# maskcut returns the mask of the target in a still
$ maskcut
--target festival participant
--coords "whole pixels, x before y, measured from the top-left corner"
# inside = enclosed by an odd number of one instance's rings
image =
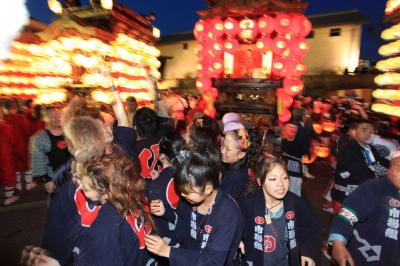
[[[161,211],[162,205],[158,213],[171,222],[177,219],[175,232],[177,241],[181,247],[172,247],[167,244],[158,236],[146,236],[146,249],[155,254],[168,258],[170,265],[230,265],[236,256],[243,226],[243,221],[238,207],[233,199],[223,191],[218,189],[219,183],[219,160],[218,152],[215,148],[208,146],[192,150],[188,157],[177,170],[175,181],[177,190],[184,200],[180,201],[175,214]],[[152,208],[153,214],[156,209]]]
[[[19,199],[19,196],[16,195],[16,162],[17,158],[15,152],[15,148],[17,145],[18,140],[15,135],[13,126],[5,122],[2,108],[0,108],[0,131],[2,135],[0,139],[0,179],[4,192],[4,198],[3,205],[9,205],[13,203]]]
[[[61,112],[58,108],[50,107],[44,111],[44,120],[46,124],[46,129],[39,132],[33,137],[32,144],[32,176],[41,179],[47,192],[50,193],[54,192],[55,186],[53,179],[53,173],[63,164],[67,162],[70,156],[64,137],[61,122]]]
[[[144,244],[144,237],[151,232],[153,225],[147,200],[144,193],[145,183],[134,167],[133,162],[125,157],[110,155],[103,155],[99,157],[95,157],[84,163],[77,163],[78,186],[73,191],[63,191],[74,194],[74,202],[69,207],[74,214],[68,224],[67,236],[68,240],[68,252],[70,252],[70,263],[74,265],[147,265],[149,259]]]
[[[362,184],[350,195],[345,200],[339,213],[334,219],[331,227],[331,231],[328,242],[333,245],[332,253],[333,257],[340,266],[355,265],[400,265],[400,259],[399,252],[400,248],[399,235],[400,205],[400,152],[393,153],[391,162],[387,177],[371,180]]]
[[[283,162],[276,158],[261,156],[258,161],[255,170],[255,177],[254,181],[250,187],[248,195],[243,198],[239,204],[243,214],[245,222],[245,227],[243,239],[243,245],[241,249],[244,254],[243,258],[247,265],[299,265],[303,266],[306,265],[313,266],[318,265],[321,244],[320,237],[321,230],[319,225],[303,199],[288,191],[289,185],[289,178]]]
[[[237,200],[245,191],[252,175],[251,157],[253,154],[252,147],[248,131],[243,127],[236,129],[236,127],[229,128],[224,127],[226,133],[221,141],[221,145],[220,149],[223,164],[222,169],[222,181],[220,185],[220,189],[225,191]],[[228,123],[232,124],[233,122]]]
[[[146,195],[150,202],[151,211],[154,212],[153,219],[157,229],[157,233],[162,237],[167,244],[173,246],[174,233],[171,229],[175,227],[175,225],[160,217],[158,213],[161,201],[163,206],[171,211],[176,209],[179,202],[179,196],[175,190],[174,176],[176,167],[186,159],[188,151],[187,150],[185,141],[178,132],[170,132],[162,138],[159,145],[160,147],[160,152],[159,161],[162,166],[161,172],[154,171],[151,175],[151,179],[146,179]],[[167,264],[164,258],[159,258],[158,263]]]

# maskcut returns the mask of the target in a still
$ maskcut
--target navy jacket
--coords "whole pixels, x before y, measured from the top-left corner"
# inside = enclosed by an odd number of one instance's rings
[[[343,236],[349,250],[357,266],[358,265],[372,265],[376,266],[381,265],[387,265],[400,266],[400,238],[399,231],[400,209],[400,192],[393,185],[388,178],[380,178],[382,179],[373,180],[366,182],[359,187],[344,201],[343,206],[340,212],[334,219],[331,228],[330,240],[336,234]]]
[[[167,167],[162,170],[158,178],[154,179],[146,179],[146,195],[149,201],[158,199],[162,201],[165,207],[168,211],[172,211],[176,209],[178,205],[180,197],[175,190],[174,177],[174,169],[171,167]],[[173,241],[174,237],[173,231],[175,228],[175,224],[167,221],[161,217],[155,216],[153,215],[152,217],[157,229],[157,233],[167,241]],[[173,245],[175,244],[170,242],[168,244]]]
[[[195,238],[193,237],[192,226],[192,216],[193,208],[185,201],[181,200],[176,211],[178,218],[176,229],[176,234],[177,242],[180,243],[180,247],[171,249],[169,260],[170,264],[179,266],[186,265],[195,266],[228,265],[232,265],[236,255],[244,225],[240,211],[235,201],[227,194],[223,191],[219,190],[216,197],[215,202],[208,215],[205,216],[203,221],[199,222],[202,233]]]
[[[243,159],[235,163],[224,166],[222,170],[223,178],[219,188],[223,190],[233,197],[236,201],[240,196],[242,196],[246,189],[249,183],[251,177],[250,174],[251,170],[247,168],[247,166],[245,162],[246,158]]]
[[[287,225],[288,235],[287,247],[289,251],[289,262],[291,266],[300,265],[300,256],[310,257],[319,265],[321,245],[321,227],[311,212],[304,200],[290,192],[288,192],[284,199],[284,213]],[[262,191],[260,190],[252,194],[245,196],[240,202],[240,207],[242,211],[245,223],[245,228],[243,236],[243,240],[245,248],[245,255],[242,259],[242,265],[264,265],[264,245],[268,244],[263,242],[266,237],[263,232],[265,222],[265,199]]]

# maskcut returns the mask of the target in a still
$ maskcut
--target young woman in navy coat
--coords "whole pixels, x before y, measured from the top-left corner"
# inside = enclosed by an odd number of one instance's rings
[[[304,200],[290,192],[288,192],[289,180],[284,164],[281,160],[274,158],[268,158],[263,156],[258,159],[258,166],[255,170],[255,179],[253,184],[249,188],[248,195],[243,198],[239,204],[243,214],[245,222],[242,251],[244,255],[242,259],[242,265],[277,265],[281,266],[304,265],[313,266],[318,265],[321,243],[320,235],[321,231],[319,225],[306,204]]]
[[[187,158],[177,170],[175,181],[177,190],[183,198],[179,203],[175,213],[162,212],[163,217],[176,223],[175,235],[180,247],[170,247],[159,236],[146,236],[146,246],[149,251],[161,256],[169,258],[170,265],[231,265],[235,258],[243,228],[243,220],[236,202],[225,192],[218,189],[219,181],[219,160],[218,151],[209,145],[205,147],[198,147],[190,152]]]

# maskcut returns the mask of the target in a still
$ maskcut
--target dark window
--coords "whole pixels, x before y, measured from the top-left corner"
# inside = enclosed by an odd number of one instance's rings
[[[309,39],[314,38],[314,31],[313,30],[311,31],[310,32],[306,37],[306,39]]]
[[[330,30],[330,36],[332,37],[336,36],[340,36],[341,32],[341,29],[339,28],[333,28],[331,29]]]
[[[183,48],[184,50],[188,49],[188,43],[183,43]]]

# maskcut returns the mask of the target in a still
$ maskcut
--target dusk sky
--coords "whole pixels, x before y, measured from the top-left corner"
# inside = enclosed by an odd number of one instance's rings
[[[386,4],[386,0],[308,0],[309,5],[305,15],[332,12],[351,9],[357,9],[370,19],[371,24],[363,26],[361,52],[361,58],[375,60],[380,58],[377,51],[382,42],[380,35],[381,31],[386,27],[383,23],[384,9]],[[118,2],[124,4],[139,13],[146,14],[150,12],[155,12],[157,18],[154,24],[161,30],[161,34],[163,35],[175,32],[188,31],[192,30],[195,22],[199,19],[196,11],[207,8],[204,0],[118,0]],[[47,0],[27,0],[28,8],[32,17],[44,22],[49,23],[56,16],[48,9]],[[88,3],[88,0],[82,0],[83,4]]]

